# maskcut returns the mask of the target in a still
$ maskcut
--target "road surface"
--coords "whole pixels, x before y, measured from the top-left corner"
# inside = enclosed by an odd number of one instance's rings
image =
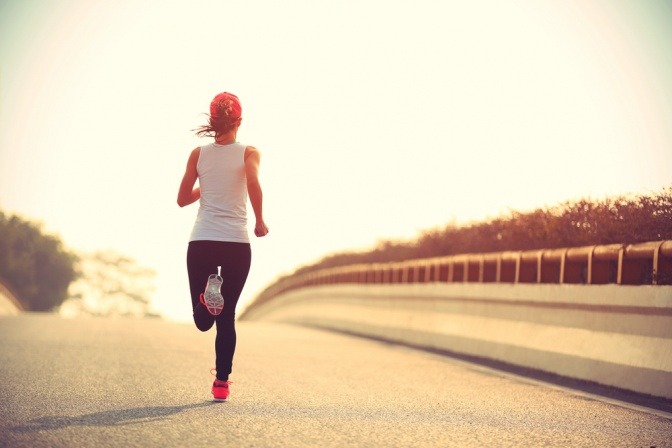
[[[29,314],[0,317],[0,447],[196,447],[205,446],[256,447],[343,447],[584,446],[672,447],[672,415],[630,408],[433,354],[344,335],[279,324],[239,322],[238,343],[230,402],[212,403],[209,390],[212,379],[214,333],[200,333],[190,325],[151,320],[99,319],[63,319],[53,315]]]

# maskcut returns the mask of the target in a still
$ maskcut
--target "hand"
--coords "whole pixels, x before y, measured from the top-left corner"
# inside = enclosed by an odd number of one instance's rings
[[[269,230],[265,223],[262,220],[261,222],[257,222],[255,226],[254,232],[257,237],[262,237],[268,234]]]

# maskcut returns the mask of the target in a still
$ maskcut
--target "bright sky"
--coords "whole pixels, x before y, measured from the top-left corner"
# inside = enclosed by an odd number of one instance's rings
[[[191,319],[185,261],[187,242],[197,207],[178,208],[175,198],[190,150],[210,140],[196,138],[191,130],[203,123],[211,98],[222,90],[237,93],[243,104],[243,123],[237,139],[261,149],[265,216],[272,233],[262,239],[253,238],[253,267],[241,300],[243,306],[276,277],[337,250],[369,248],[381,239],[408,238],[451,221],[466,222],[581,198],[655,191],[672,183],[672,3],[665,0],[479,1],[317,0],[178,1],[0,0],[0,209],[39,221],[73,250],[115,249],[158,271],[154,307],[170,319]]]

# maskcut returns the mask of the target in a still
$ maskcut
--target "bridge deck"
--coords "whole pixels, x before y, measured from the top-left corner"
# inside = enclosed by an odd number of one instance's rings
[[[672,416],[641,411],[535,383],[448,358],[362,339],[280,324],[239,322],[239,337],[231,399],[228,403],[211,403],[209,393],[214,333],[201,334],[190,325],[148,320],[61,319],[50,315],[25,314],[0,318],[0,446],[212,446],[300,447],[307,446],[640,446],[672,447]]]

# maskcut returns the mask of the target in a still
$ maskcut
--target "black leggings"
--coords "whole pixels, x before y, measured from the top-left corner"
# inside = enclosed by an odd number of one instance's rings
[[[215,345],[217,378],[225,382],[232,370],[232,363],[236,345],[235,316],[235,309],[249,272],[251,261],[251,249],[249,243],[224,242],[220,241],[193,241],[189,243],[187,254],[187,264],[194,321],[198,330],[207,331],[216,323],[216,331]],[[224,308],[221,314],[215,317],[200,302],[200,296],[204,291],[209,275],[218,273],[218,266],[221,267],[221,276],[223,280],[221,291],[224,301]]]

